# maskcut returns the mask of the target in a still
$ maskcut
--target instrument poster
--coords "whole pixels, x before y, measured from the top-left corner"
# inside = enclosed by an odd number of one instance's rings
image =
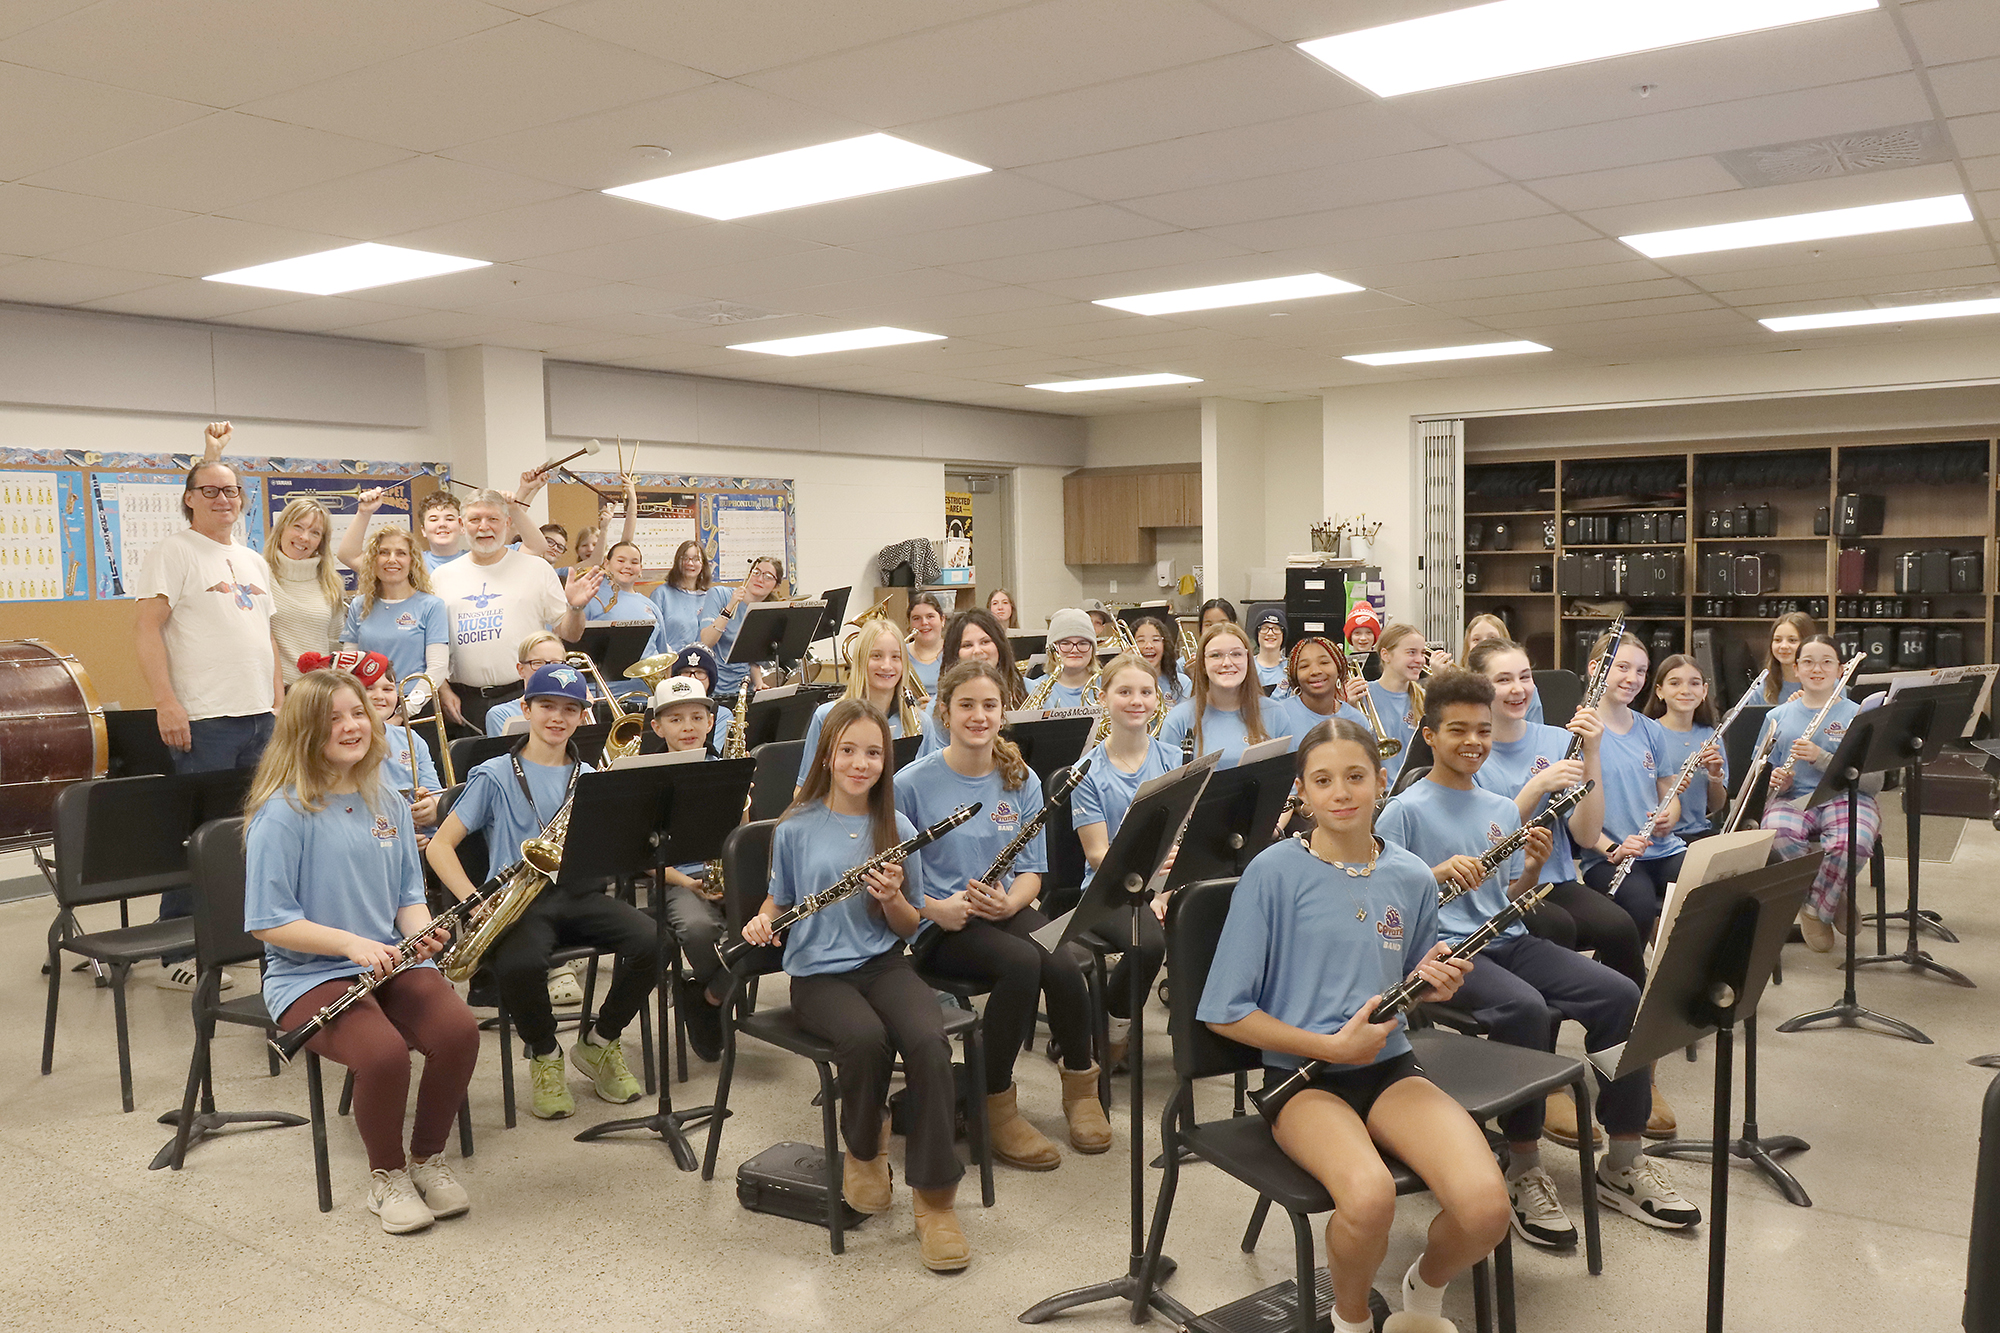
[[[86,599],[89,595],[85,558],[88,515],[84,495],[84,478],[81,472],[0,472],[0,601],[44,601]]]
[[[267,531],[274,529],[277,517],[290,501],[301,496],[319,500],[334,517],[334,531],[326,535],[328,543],[337,543],[357,509],[361,491],[378,487],[391,487],[382,498],[381,508],[369,518],[367,532],[369,536],[384,528],[411,531],[412,494],[408,479],[355,477],[272,477],[267,480]],[[344,587],[351,593],[358,588],[357,576],[352,570],[340,569]]]
[[[788,516],[779,499],[773,496],[743,496],[739,497],[718,497],[715,502],[715,578],[717,582],[738,583],[744,578],[751,560],[766,556],[784,557],[787,550]]]
[[[697,497],[693,493],[641,494],[639,499],[634,538],[641,549],[644,569],[664,572],[671,567],[675,553],[684,541],[699,540],[697,513]],[[625,516],[622,500],[612,507],[606,530],[615,533],[621,529]]]
[[[158,542],[188,526],[181,507],[184,477],[157,473],[91,473],[91,500],[96,519],[93,537],[97,573],[95,595],[100,598],[128,598],[147,557]],[[236,542],[262,551],[265,528],[261,506],[262,480],[254,475],[238,474],[245,492],[243,514],[231,531]]]

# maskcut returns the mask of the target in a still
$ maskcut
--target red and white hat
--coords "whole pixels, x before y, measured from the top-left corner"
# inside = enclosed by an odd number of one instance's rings
[[[296,664],[301,673],[324,669],[340,670],[353,675],[366,687],[371,688],[380,680],[392,672],[392,664],[384,655],[374,652],[363,652],[351,649],[342,649],[332,654],[309,652],[300,655]]]
[[[1350,639],[1358,626],[1365,626],[1371,630],[1379,637],[1382,627],[1380,619],[1370,604],[1366,602],[1359,602],[1352,607],[1344,623],[1344,632]]]

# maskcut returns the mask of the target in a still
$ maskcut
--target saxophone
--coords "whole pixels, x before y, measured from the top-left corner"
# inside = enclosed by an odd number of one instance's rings
[[[739,759],[747,756],[747,711],[750,689],[748,678],[741,685],[721,755],[722,759]],[[725,893],[724,870],[722,859],[716,858],[705,863],[702,883],[697,892],[703,898],[712,902],[721,902]],[[746,794],[744,817],[748,816],[752,798]]]
[[[499,874],[478,896],[491,898],[491,905],[437,960],[448,979],[454,982],[469,981],[494,943],[518,921],[542,890],[556,877],[562,864],[566,834],[574,799],[573,792],[542,831],[521,845],[521,860]]]

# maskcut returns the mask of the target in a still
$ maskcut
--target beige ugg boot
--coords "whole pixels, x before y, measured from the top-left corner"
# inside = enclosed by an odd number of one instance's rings
[[[1055,1145],[1018,1114],[1016,1096],[1017,1086],[1011,1085],[1002,1092],[989,1095],[987,1100],[988,1120],[993,1156],[1003,1163],[1028,1170],[1043,1171],[1056,1169],[1061,1164],[1061,1154]]]
[[[921,1263],[932,1272],[954,1272],[967,1268],[970,1258],[969,1244],[954,1210],[956,1184],[942,1189],[912,1189],[915,1230],[919,1240]]]
[[[1075,1150],[1087,1154],[1102,1153],[1108,1149],[1112,1140],[1112,1131],[1098,1094],[1099,1067],[1094,1064],[1085,1070],[1072,1070],[1065,1068],[1061,1071],[1063,1108],[1068,1124],[1070,1140]]]

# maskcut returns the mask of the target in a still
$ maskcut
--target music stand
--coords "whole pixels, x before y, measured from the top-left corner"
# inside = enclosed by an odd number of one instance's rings
[[[656,627],[650,622],[603,622],[587,625],[571,646],[573,651],[580,651],[591,657],[609,683],[623,680],[624,671],[643,656]]]
[[[1295,756],[1283,753],[1251,764],[1220,770],[1211,778],[1188,820],[1166,887],[1169,891],[1199,880],[1240,876],[1250,860],[1272,842],[1280,811],[1294,784]]]
[[[1036,656],[1045,656],[1047,652],[1047,636],[1045,632],[1040,633],[1022,630],[1006,630],[1006,637],[1016,662],[1025,662]]]
[[[1905,910],[1889,914],[1880,900],[1874,917],[1877,937],[1877,953],[1850,960],[1853,967],[1898,961],[1922,973],[1927,970],[1969,989],[1976,985],[1962,973],[1936,961],[1918,945],[1919,930],[1927,923],[1919,904],[1919,872],[1922,812],[1923,769],[1927,760],[1937,758],[1948,742],[1959,737],[1975,711],[1983,683],[1977,677],[1944,684],[1891,689],[1890,704],[1930,704],[1932,713],[1918,735],[1922,750],[1912,757],[1906,771],[1902,800],[1905,812],[1907,848],[1906,864],[1908,895]],[[1893,917],[1905,920],[1909,929],[1905,951],[1892,954],[1887,950],[1887,922]]]
[[[509,753],[525,739],[523,732],[492,737],[486,736],[463,737],[450,742],[449,751],[455,776],[462,782],[478,764]],[[607,723],[591,722],[578,727],[570,739],[585,762],[595,766],[610,729]]]
[[[797,684],[754,693],[746,711],[745,748],[752,751],[761,745],[777,741],[803,739],[809,730],[812,715],[823,703],[841,697],[846,687],[836,684]],[[734,699],[726,696],[719,703],[732,708],[736,705]]]
[[[1040,719],[1011,723],[1004,732],[1021,750],[1024,758],[1039,780],[1045,783],[1050,774],[1075,762],[1085,749],[1098,719],[1088,716],[1075,716]]]
[[[803,658],[816,632],[825,603],[816,600],[750,604],[726,662],[746,666],[772,660],[787,670]]]
[[[893,739],[892,746],[895,768],[899,771],[918,758],[924,739],[921,734]]]
[[[1826,1021],[1840,1027],[1861,1027],[1864,1018],[1878,1023],[1889,1034],[1923,1044],[1933,1044],[1930,1038],[1908,1023],[1872,1011],[1858,1004],[1855,983],[1855,933],[1859,927],[1855,895],[1858,857],[1852,836],[1858,809],[1859,784],[1866,775],[1905,767],[1921,752],[1928,723],[1937,706],[1936,702],[1898,702],[1857,713],[1848,726],[1847,733],[1825,767],[1825,776],[1804,807],[1809,809],[1845,795],[1849,834],[1845,869],[1845,912],[1846,936],[1845,985],[1841,1001],[1826,1008],[1797,1015],[1778,1025],[1777,1031],[1789,1033],[1807,1030]]]
[[[644,767],[584,775],[578,782],[570,829],[556,886],[632,877],[670,865],[718,858],[724,840],[740,820],[754,770],[754,759]],[[710,1105],[675,1111],[671,1098],[672,1075],[666,961],[672,954],[663,902],[652,903],[660,943],[659,1018],[656,1031],[658,1104],[653,1114],[599,1123],[575,1135],[576,1142],[593,1142],[610,1134],[640,1129],[657,1135],[668,1145],[680,1170],[694,1172],[699,1165],[684,1128],[713,1116]]]
[[[1706,1330],[1722,1333],[1725,1287],[1734,1027],[1739,1020],[1754,1013],[1824,853],[1815,853],[1687,890],[1671,928],[1660,939],[1641,1004],[1626,1043],[1588,1055],[1605,1078],[1615,1080],[1714,1033],[1716,1038]]]
[[[1114,923],[1122,912],[1129,931],[1129,948],[1140,948],[1139,912],[1151,910],[1152,883],[1175,840],[1181,837],[1205,786],[1213,779],[1213,754],[1142,785],[1077,907],[1054,925],[1061,928],[1060,942],[1043,944],[1054,953],[1085,932]],[[1041,1300],[1018,1316],[1019,1323],[1038,1324],[1065,1310],[1110,1299],[1133,1301],[1132,1322],[1144,1322],[1154,1308],[1183,1326],[1195,1316],[1193,1311],[1155,1288],[1176,1266],[1163,1255],[1154,1274],[1142,1273],[1146,1251],[1144,1228],[1145,1209],[1143,981],[1138,967],[1128,969],[1132,1023],[1129,1052],[1130,1247],[1127,1271],[1116,1278],[1066,1291]],[[1039,943],[1053,928],[1035,932]]]
[[[156,710],[107,708],[103,714],[107,738],[108,767],[105,777],[120,777],[148,775],[169,775],[175,772],[171,752],[159,736]]]

